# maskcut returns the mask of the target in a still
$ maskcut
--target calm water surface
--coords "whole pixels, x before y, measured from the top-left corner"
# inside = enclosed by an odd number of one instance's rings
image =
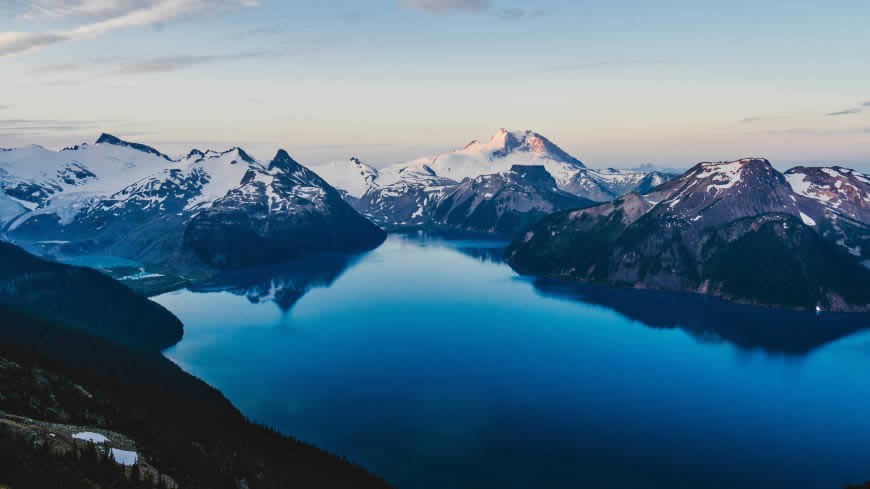
[[[377,250],[362,256],[327,255],[285,266],[228,275],[197,289],[167,294],[156,298],[185,322],[185,338],[165,354],[189,372],[217,387],[249,417],[355,461],[402,488],[747,487],[765,488],[834,487],[870,480],[870,341],[868,317],[785,313],[730,305],[705,297],[615,290],[520,278],[499,260],[502,243],[393,235]]]

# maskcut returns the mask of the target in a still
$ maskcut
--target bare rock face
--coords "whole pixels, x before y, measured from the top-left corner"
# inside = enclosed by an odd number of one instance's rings
[[[574,209],[591,206],[594,202],[563,191],[558,188],[555,180],[543,166],[532,166],[514,165],[509,171],[496,174],[465,179],[439,202],[433,212],[434,220],[449,227],[472,231],[495,233],[501,235],[512,236],[538,221],[543,217],[554,212],[566,209]]]
[[[828,233],[821,224],[827,212],[819,201],[794,190],[787,177],[773,168],[766,159],[753,158],[721,163],[702,163],[644,195],[633,194],[609,203],[578,211],[558,213],[544,219],[508,248],[507,260],[518,272],[644,288],[691,291],[721,296],[735,301],[803,309],[865,310],[870,308],[870,273],[847,246]],[[854,221],[866,227],[867,221]]]

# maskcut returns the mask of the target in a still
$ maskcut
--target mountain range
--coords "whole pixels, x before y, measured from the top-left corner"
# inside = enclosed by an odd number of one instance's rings
[[[512,236],[545,215],[559,210],[583,207],[633,191],[643,191],[672,177],[651,168],[640,170],[593,170],[536,132],[501,130],[485,144],[475,141],[456,151],[375,170],[354,157],[347,162],[305,167],[281,150],[268,162],[258,161],[238,146],[223,152],[193,149],[177,159],[144,144],[125,141],[105,133],[92,144],[83,143],[55,152],[36,145],[0,152],[0,231],[5,238],[56,255],[100,253],[191,271],[231,269],[284,262],[314,252],[356,252],[373,248],[384,239],[383,229],[411,227],[464,230]]]
[[[184,158],[174,159],[150,147],[103,134],[93,145],[83,144],[56,152],[33,146],[0,153],[0,218],[3,234],[9,239],[53,245],[59,253],[99,252],[151,263],[168,263],[179,269],[230,268],[281,262],[312,252],[335,251],[360,251],[376,247],[385,237],[384,232],[354,211],[328,183],[280,150],[270,162],[259,162],[238,147],[224,152],[192,150]]]
[[[471,231],[514,238],[506,260],[522,273],[663,290],[685,290],[716,295],[740,302],[812,309],[863,310],[870,302],[861,281],[870,271],[859,263],[870,263],[870,176],[842,167],[798,167],[780,173],[764,158],[700,163],[679,176],[648,166],[633,170],[591,169],[537,132],[501,130],[486,143],[474,141],[456,151],[377,169],[358,160],[305,167],[281,149],[269,162],[260,162],[238,147],[222,152],[193,150],[176,159],[151,147],[104,134],[93,144],[82,144],[55,151],[36,146],[0,151],[0,227],[3,237],[23,245],[35,244],[49,254],[101,253],[191,272],[229,270],[288,262],[314,253],[366,251],[382,243],[386,231],[410,228]]]
[[[643,194],[632,193],[614,201],[585,209],[556,213],[540,221],[507,248],[507,261],[522,273],[661,290],[682,290],[721,296],[734,301],[794,308],[852,311],[870,309],[870,270],[859,263],[870,256],[867,240],[870,234],[870,177],[845,168],[796,168],[780,174],[765,158],[748,158],[730,162],[700,163],[686,173]]]
[[[483,231],[509,236],[514,235],[535,218],[551,212],[611,200],[632,191],[646,191],[676,175],[648,167],[629,170],[587,168],[584,163],[569,154],[545,137],[533,131],[510,131],[502,129],[486,143],[472,141],[459,150],[376,169],[353,157],[347,162],[312,166],[313,170],[344,192],[345,198],[359,211],[387,229],[410,227],[441,227]],[[465,225],[469,216],[498,215],[484,224],[474,217]],[[543,173],[553,181],[541,186]],[[526,171],[520,167],[540,167],[543,169]],[[465,206],[459,214],[453,211],[457,205]],[[518,185],[523,187],[522,196],[516,193]],[[510,198],[500,192],[515,193]],[[581,199],[566,198],[567,194]]]

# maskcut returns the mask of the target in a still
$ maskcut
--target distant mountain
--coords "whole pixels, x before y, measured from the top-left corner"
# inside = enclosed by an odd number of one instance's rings
[[[454,228],[472,231],[494,233],[511,236],[533,224],[543,217],[559,210],[588,207],[596,203],[558,189],[555,179],[541,166],[528,166],[514,165],[509,171],[465,179],[438,202],[432,213],[435,222]]]
[[[675,176],[658,170],[641,170],[591,169],[540,134],[530,131],[509,131],[502,129],[486,143],[472,141],[460,150],[377,169],[353,159],[348,163],[332,163],[311,168],[344,192],[345,197],[356,209],[384,227],[390,228],[412,226],[444,225],[441,218],[433,214],[438,207],[444,208],[439,202],[455,191],[464,180],[493,175],[503,175],[515,166],[540,166],[550,175],[558,189],[584,199],[595,201],[608,201],[632,191],[646,191]],[[462,192],[467,193],[475,185],[469,184]],[[484,229],[493,228],[495,223],[489,223]]]
[[[457,182],[451,179],[438,176],[432,168],[424,165],[418,167],[407,167],[396,170],[397,178],[389,179],[390,183],[373,185],[358,199],[353,204],[356,209],[383,227],[390,228],[409,226],[425,226],[434,224],[433,210],[444,196],[456,187]]]
[[[356,251],[377,246],[384,234],[347,205],[330,185],[281,151],[270,164],[260,163],[239,147],[223,152],[193,150],[177,161],[149,146],[127,142],[104,133],[94,145],[83,144],[57,152],[34,146],[0,153],[0,218],[6,238],[25,243],[35,241],[54,243],[59,253],[102,252],[150,263],[168,263],[184,267],[216,267],[255,264],[288,259],[300,253],[327,251]],[[204,243],[203,230],[212,229],[217,233],[211,244]],[[292,246],[288,246],[288,235],[293,234]]]
[[[861,266],[845,242],[836,242],[836,235],[828,235],[819,223],[826,219],[826,206],[789,184],[808,172],[794,171],[789,178],[774,169],[766,159],[750,158],[728,163],[700,163],[680,177],[660,185],[644,195],[631,194],[609,203],[581,210],[557,213],[544,219],[508,248],[507,261],[519,272],[651,289],[684,290],[721,296],[739,302],[811,309],[818,307],[829,310],[870,310],[870,270]],[[835,182],[826,188],[838,196],[830,202],[855,201],[851,188]],[[854,222],[867,227],[868,222],[856,212]]]

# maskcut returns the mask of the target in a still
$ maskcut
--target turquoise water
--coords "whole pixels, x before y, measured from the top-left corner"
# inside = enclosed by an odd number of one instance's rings
[[[293,264],[224,276],[193,291],[171,293],[156,298],[185,322],[185,336],[166,356],[216,387],[249,417],[359,463],[402,488],[658,487],[729,488],[840,487],[870,479],[870,338],[868,317],[787,313],[730,305],[711,298],[609,289],[521,278],[499,260],[503,243],[392,235],[383,246],[363,256],[322,256]]]

